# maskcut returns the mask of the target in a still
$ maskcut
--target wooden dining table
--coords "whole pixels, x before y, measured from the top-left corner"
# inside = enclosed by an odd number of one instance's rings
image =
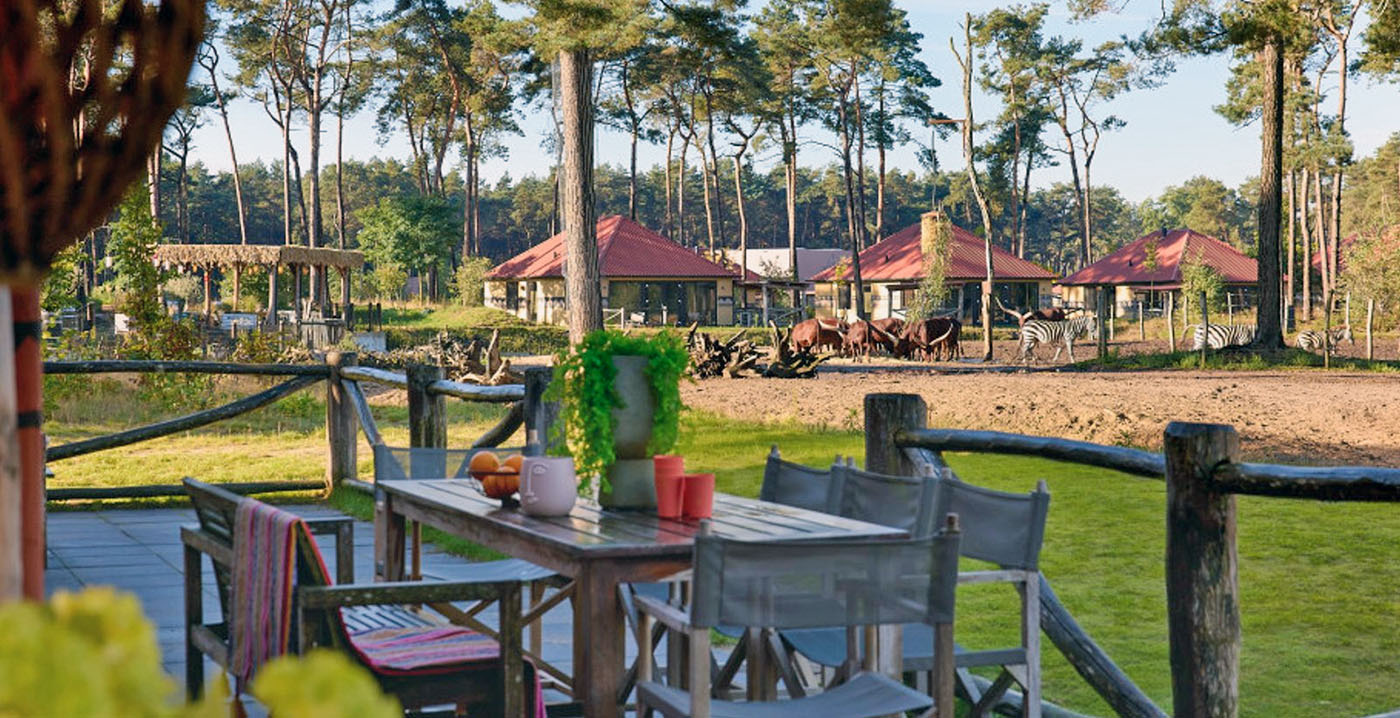
[[[467,479],[381,481],[375,488],[375,543],[376,575],[383,580],[403,580],[406,520],[416,521],[511,556],[535,563],[573,579],[573,694],[589,718],[613,718],[622,714],[618,695],[625,676],[625,621],[618,591],[619,584],[663,580],[691,567],[694,540],[700,529],[699,521],[661,519],[653,511],[611,510],[580,500],[566,517],[533,517],[486,497]],[[716,493],[710,525],[713,536],[752,540],[853,539],[900,539],[908,536],[901,530],[780,504]]]

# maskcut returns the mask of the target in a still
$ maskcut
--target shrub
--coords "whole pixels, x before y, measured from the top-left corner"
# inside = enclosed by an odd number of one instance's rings
[[[492,269],[492,261],[484,257],[465,257],[456,271],[453,281],[453,290],[459,302],[464,305],[471,307],[484,305],[485,275]]]

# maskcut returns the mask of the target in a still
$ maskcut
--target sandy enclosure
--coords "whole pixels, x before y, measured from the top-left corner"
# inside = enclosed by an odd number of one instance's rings
[[[1247,458],[1295,463],[1358,463],[1400,466],[1400,379],[1395,374],[1306,371],[1250,372],[1134,372],[1112,373],[1059,372],[938,374],[923,370],[870,370],[855,372],[824,372],[809,380],[715,379],[683,385],[684,400],[692,407],[745,419],[790,420],[836,428],[860,428],[863,395],[876,392],[905,392],[922,394],[930,408],[930,426],[1010,431],[1160,449],[1163,427],[1172,420],[1229,423],[1238,429]]]

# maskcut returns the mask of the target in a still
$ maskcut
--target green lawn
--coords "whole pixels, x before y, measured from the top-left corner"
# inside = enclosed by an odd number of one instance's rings
[[[1244,644],[1241,701],[1244,716],[1363,716],[1400,707],[1400,513],[1393,505],[1343,504],[1240,498],[1238,531]],[[1082,625],[1159,705],[1169,706],[1169,678],[1163,570],[1164,538],[1164,484],[1035,458],[956,454],[947,458],[965,479],[989,487],[1022,492],[1046,478],[1053,496],[1042,569],[1059,595]],[[194,432],[53,464],[55,486],[173,482],[187,474],[214,481],[321,477],[324,470],[323,405],[318,388],[245,417]],[[854,430],[819,429],[799,424],[752,424],[693,413],[685,417],[680,449],[692,470],[713,470],[721,491],[755,495],[770,444],[779,444],[785,457],[812,465],[827,465],[837,454],[862,455],[862,437]],[[55,443],[132,426],[156,418],[141,405],[102,385],[92,392],[71,396],[50,412],[48,429]],[[994,586],[966,592],[959,606],[958,639],[968,645],[1000,645],[1013,640],[1015,604],[1011,590]],[[1046,696],[1080,712],[1103,715],[1111,713],[1047,642],[1044,654]],[[493,423],[504,408],[450,402],[450,445],[463,446]],[[406,409],[387,405],[374,411],[390,442],[406,441]],[[331,501],[351,513],[369,516],[369,497],[341,490]],[[362,444],[361,477],[373,474],[368,448]],[[450,542],[449,548],[469,552],[464,542]]]

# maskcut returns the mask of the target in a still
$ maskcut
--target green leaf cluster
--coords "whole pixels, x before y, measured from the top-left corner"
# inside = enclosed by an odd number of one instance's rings
[[[162,669],[155,630],[135,597],[106,586],[74,593],[58,591],[48,603],[15,602],[0,606],[0,663],[0,715],[9,718],[48,718],[52,716],[83,716],[89,718],[220,718],[228,715],[226,682],[221,677],[210,682],[203,700],[189,705],[173,700],[176,684]],[[285,656],[267,664],[252,684],[252,692],[273,714],[311,718],[386,718],[403,715],[395,699],[382,695],[372,677],[340,653],[314,652],[303,658]]]
[[[1196,314],[1200,313],[1199,297],[1202,292],[1206,293],[1208,306],[1211,312],[1223,311],[1226,307],[1224,280],[1218,270],[1203,261],[1199,253],[1189,255],[1181,262],[1180,269],[1184,310]]]
[[[362,210],[356,214],[363,226],[358,236],[360,246],[377,270],[381,267],[396,267],[403,270],[425,273],[450,261],[452,249],[461,235],[462,221],[458,213],[445,199],[433,196],[406,195],[382,198],[377,205]]]
[[[120,206],[118,220],[111,226],[111,240],[108,248],[116,273],[116,283],[121,292],[118,309],[129,316],[134,331],[141,332],[147,326],[158,322],[165,318],[160,296],[160,285],[166,278],[165,273],[153,263],[154,253],[161,240],[163,231],[159,222],[152,218],[146,197],[139,187],[129,191]]]
[[[667,330],[648,336],[631,335],[615,330],[600,330],[588,334],[583,341],[556,355],[553,379],[545,399],[561,402],[561,414],[554,428],[561,433],[556,444],[566,447],[582,480],[579,489],[584,490],[596,475],[607,488],[606,470],[615,460],[613,434],[615,427],[614,410],[624,407],[615,389],[616,369],[612,360],[614,356],[639,356],[647,359],[645,371],[655,406],[649,451],[654,454],[665,453],[674,447],[678,437],[679,416],[683,407],[678,384],[688,368],[689,356],[683,339],[678,333]]]
[[[493,264],[488,257],[464,257],[454,275],[453,282],[453,288],[457,299],[460,304],[471,307],[482,306],[484,302],[484,294],[486,275],[492,268]]]

